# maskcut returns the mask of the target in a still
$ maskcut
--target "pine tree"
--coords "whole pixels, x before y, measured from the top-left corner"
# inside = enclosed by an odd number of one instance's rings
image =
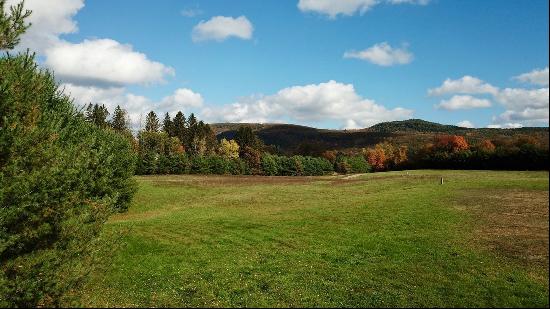
[[[20,37],[28,28],[32,24],[25,24],[24,20],[31,15],[31,11],[29,10],[23,11],[23,2],[9,8],[9,15],[7,9],[5,9],[5,0],[0,0],[0,50],[6,50],[13,49],[20,41]]]
[[[193,140],[194,142],[196,135],[197,137],[198,125],[197,120],[194,114],[192,113],[191,113],[188,119],[187,124],[187,128],[186,133],[184,137],[184,141],[185,147],[190,149],[193,148]]]
[[[241,151],[245,149],[247,147],[249,147],[256,150],[261,148],[262,146],[262,142],[255,134],[250,126],[240,126],[235,136],[235,141],[239,144]]]
[[[148,132],[158,132],[160,127],[159,120],[155,112],[153,111],[152,111],[148,113],[146,119],[146,123],[145,130]]]
[[[90,103],[87,107],[86,109],[85,118],[87,121],[92,123],[99,127],[104,128],[108,127],[108,123],[107,119],[109,115],[109,113],[107,109],[104,105],[94,104]]]
[[[124,132],[129,130],[128,125],[127,119],[126,118],[127,116],[127,112],[119,106],[117,106],[114,111],[114,113],[111,122],[111,127],[115,130],[119,132]]]
[[[172,123],[173,133],[174,136],[179,138],[180,142],[185,145],[186,131],[187,130],[186,119],[184,115],[181,111],[179,111],[174,118]]]
[[[168,136],[173,137],[175,136],[173,130],[173,123],[168,112],[166,112],[165,117],[163,121],[162,131],[168,134]]]

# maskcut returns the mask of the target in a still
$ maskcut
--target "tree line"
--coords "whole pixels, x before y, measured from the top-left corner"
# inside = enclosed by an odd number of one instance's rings
[[[191,113],[188,119],[181,111],[172,118],[167,112],[161,124],[156,112],[152,111],[147,114],[144,130],[140,130],[133,141],[136,145],[135,150],[138,157],[137,174],[215,174],[284,176],[301,175],[324,175],[334,173],[358,173],[407,169],[433,168],[450,169],[486,169],[531,170],[548,169],[548,150],[535,138],[528,135],[519,135],[514,138],[499,139],[499,138],[470,141],[464,136],[445,134],[435,135],[432,142],[411,148],[404,145],[396,145],[387,140],[370,147],[361,149],[339,150],[329,150],[316,155],[304,155],[311,152],[298,153],[290,156],[281,155],[274,147],[265,145],[256,135],[250,127],[245,125],[238,128],[234,139],[217,141],[215,134],[209,125],[199,120]],[[114,125],[126,112],[119,107],[116,108],[111,121],[107,121],[108,110],[95,104],[88,108],[91,112],[86,118],[91,122],[104,126],[110,125],[113,129],[123,132],[128,132],[129,128],[122,129]],[[94,116],[94,110],[101,115]]]

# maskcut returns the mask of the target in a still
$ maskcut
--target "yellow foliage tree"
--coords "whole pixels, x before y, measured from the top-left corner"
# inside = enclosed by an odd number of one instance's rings
[[[228,142],[225,138],[221,140],[220,145],[218,150],[219,154],[228,158],[238,158],[239,156],[239,146],[235,140],[229,140]]]

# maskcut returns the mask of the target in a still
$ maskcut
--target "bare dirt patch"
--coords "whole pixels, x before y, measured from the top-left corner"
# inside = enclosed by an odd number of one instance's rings
[[[498,189],[489,191],[480,189],[476,190],[468,190],[460,200],[457,208],[470,211],[477,217],[478,222],[475,232],[475,237],[491,250],[499,254],[532,266],[543,266],[548,270],[549,260],[549,191],[515,189],[511,190]]]

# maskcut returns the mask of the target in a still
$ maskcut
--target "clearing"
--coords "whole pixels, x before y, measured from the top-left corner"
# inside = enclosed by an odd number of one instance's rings
[[[549,172],[451,171],[422,170],[368,174],[355,177],[337,176],[313,177],[199,176],[190,175],[138,177],[139,190],[129,211],[112,217],[105,229],[104,237],[119,244],[108,248],[108,259],[91,273],[90,280],[79,296],[83,306],[124,306],[279,307],[333,307],[412,306],[435,307],[471,306],[548,307],[548,200]],[[444,177],[444,184],[440,186],[440,177]]]

